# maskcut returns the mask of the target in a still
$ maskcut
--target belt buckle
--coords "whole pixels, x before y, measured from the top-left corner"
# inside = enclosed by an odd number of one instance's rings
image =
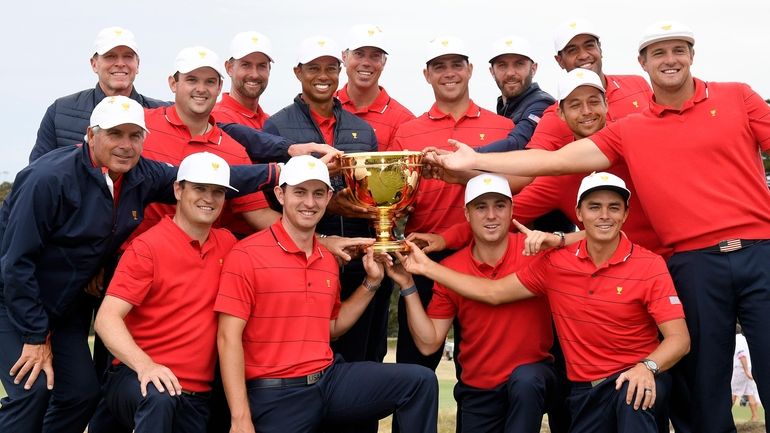
[[[311,385],[319,381],[322,375],[322,373],[321,372],[317,372],[306,376],[306,381],[307,385]]]
[[[719,242],[718,246],[721,253],[725,253],[739,250],[743,247],[741,239],[731,239],[729,240],[724,240]]]
[[[607,378],[602,378],[600,379],[594,380],[590,382],[592,387],[595,387],[599,385],[604,382]]]

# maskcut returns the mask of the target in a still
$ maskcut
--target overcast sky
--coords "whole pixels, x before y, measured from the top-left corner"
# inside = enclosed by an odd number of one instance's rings
[[[6,129],[0,162],[0,181],[12,181],[18,171],[25,166],[43,113],[55,98],[94,86],[97,80],[88,63],[97,31],[104,27],[118,25],[132,30],[137,36],[141,58],[140,73],[135,83],[140,93],[158,98],[173,99],[165,78],[172,72],[175,54],[185,46],[204,45],[226,58],[230,39],[238,31],[257,30],[272,38],[276,63],[261,103],[269,114],[289,104],[300,88],[291,71],[300,39],[317,33],[336,39],[343,46],[348,28],[356,24],[377,24],[388,34],[393,47],[381,82],[393,96],[419,116],[432,104],[432,92],[422,76],[424,44],[438,34],[451,34],[464,39],[475,67],[470,90],[472,100],[493,111],[497,90],[489,74],[486,50],[491,41],[511,33],[529,38],[536,50],[539,69],[535,80],[546,90],[554,94],[558,67],[553,58],[553,27],[576,16],[592,20],[600,30],[605,74],[643,74],[636,60],[636,45],[643,29],[653,22],[664,19],[678,20],[694,28],[696,40],[694,75],[706,80],[747,82],[764,98],[770,97],[770,71],[767,52],[770,45],[770,2],[765,0],[699,1],[656,0],[634,1],[613,0],[503,1],[472,0],[308,1],[189,0],[175,1],[139,0],[117,2],[110,0],[48,1],[27,0],[6,7],[5,22],[0,30],[3,63],[0,69],[4,103],[0,109]]]

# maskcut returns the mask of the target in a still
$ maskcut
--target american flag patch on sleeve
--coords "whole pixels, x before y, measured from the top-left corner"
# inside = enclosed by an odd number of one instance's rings
[[[538,122],[542,119],[534,114],[529,114],[528,117],[528,119],[536,123],[540,123]]]
[[[681,304],[681,302],[678,296],[669,296],[669,300],[670,304],[674,305]]]

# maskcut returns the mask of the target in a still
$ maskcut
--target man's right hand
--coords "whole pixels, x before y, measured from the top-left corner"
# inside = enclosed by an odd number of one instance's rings
[[[170,396],[181,395],[182,388],[177,378],[170,369],[163,365],[151,362],[148,365],[137,368],[137,376],[140,383],[141,396],[146,397],[147,393],[147,387],[150,382],[154,384],[157,390],[162,393],[167,389]]]
[[[251,419],[240,420],[240,419],[231,418],[231,427],[229,431],[231,433],[256,433],[253,423]]]
[[[42,370],[46,376],[47,387],[49,390],[53,389],[54,383],[54,373],[52,361],[53,357],[50,340],[47,339],[43,344],[24,344],[19,358],[10,370],[10,376],[14,377],[14,383],[17,384],[21,383],[25,376],[29,375],[24,385],[24,389],[29,390],[37,379]]]
[[[376,207],[367,207],[361,206],[354,202],[350,188],[345,188],[336,192],[327,206],[327,212],[336,215],[353,218],[357,218],[376,219],[378,215]]]
[[[416,232],[408,235],[406,239],[414,243],[420,247],[424,253],[428,253],[446,250],[446,241],[441,235],[433,233],[416,233]]]

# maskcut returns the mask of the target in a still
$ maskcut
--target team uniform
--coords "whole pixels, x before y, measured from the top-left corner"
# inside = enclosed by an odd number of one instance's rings
[[[104,389],[104,399],[109,410],[126,426],[137,432],[172,432],[186,423],[185,431],[205,431],[208,412],[208,398],[214,373],[216,354],[217,317],[213,307],[217,294],[223,260],[236,241],[234,236],[226,229],[212,229],[203,245],[191,238],[167,215],[155,226],[134,240],[123,255],[106,294],[129,302],[133,307],[125,318],[125,324],[135,342],[154,362],[168,367],[178,379],[183,389],[183,395],[175,397],[157,391],[152,384],[148,386],[148,397],[142,397],[136,373],[117,359],[108,373]]]
[[[256,112],[244,106],[225,91],[221,96],[221,100],[217,102],[212,112],[212,116],[220,123],[235,123],[251,127],[255,129],[262,130],[265,122],[270,116],[263,111],[262,107],[258,105]]]
[[[384,88],[379,87],[380,91],[377,97],[369,106],[363,107],[357,107],[349,97],[346,84],[343,88],[338,91],[336,96],[342,104],[342,108],[354,114],[365,121],[370,124],[376,134],[379,150],[384,150],[390,146],[395,136],[395,132],[400,125],[416,118],[409,110],[389,95]]]
[[[249,165],[251,161],[242,146],[216,125],[212,116],[209,121],[211,126],[205,134],[193,137],[187,127],[178,116],[175,105],[145,111],[145,121],[150,132],[147,136],[142,153],[144,157],[178,166],[185,157],[194,153],[205,151],[218,155],[231,165]],[[262,192],[256,192],[227,201],[225,208],[216,225],[228,228],[237,236],[244,236],[254,231],[239,214],[245,212],[266,208],[268,204]],[[156,224],[166,215],[174,213],[174,207],[170,205],[152,204],[144,212],[144,221],[133,235],[132,239]]]
[[[309,257],[297,247],[279,220],[268,229],[257,233],[236,244],[224,264],[215,310],[247,321],[243,336],[245,371],[250,408],[256,430],[262,432],[314,432],[325,418],[335,421],[357,421],[383,416],[396,409],[402,422],[401,432],[436,431],[437,382],[432,372],[418,366],[402,366],[369,362],[345,363],[340,357],[335,360],[330,345],[330,320],[336,319],[340,309],[339,267],[331,253],[314,240],[312,253]]]
[[[442,149],[450,149],[447,140],[452,138],[474,147],[479,147],[489,142],[504,138],[514,126],[511,120],[479,107],[471,100],[465,114],[456,121],[451,115],[441,112],[435,102],[428,112],[415,119],[400,126],[391,145],[386,150],[397,151],[404,150],[421,151],[428,146],[435,146]],[[465,222],[464,211],[464,185],[448,184],[441,180],[431,179],[422,179],[415,195],[414,210],[408,217],[406,232],[437,233],[459,222]],[[404,301],[399,299],[399,333],[397,347],[397,362],[417,363],[435,369],[440,360],[441,350],[428,357],[423,356],[416,347],[409,332]],[[415,280],[423,306],[427,306],[432,296],[433,281],[417,274]],[[431,254],[431,259],[441,260],[452,252],[445,252],[438,254]]]
[[[648,83],[641,76],[633,75],[605,75],[606,82],[605,95],[608,108],[607,118],[608,124],[631,114],[643,112],[649,105],[652,96],[652,92]],[[544,113],[532,138],[526,148],[535,149],[556,150],[573,141],[575,136],[564,121],[560,119],[556,111],[558,107],[558,102],[548,108]]]
[[[615,391],[615,380],[620,373],[632,367],[658,347],[658,324],[684,317],[675,289],[662,258],[631,242],[621,233],[620,242],[612,257],[598,269],[588,254],[585,241],[545,253],[517,274],[520,281],[533,294],[547,297],[565,356],[568,377],[572,383],[569,403],[572,420],[571,433],[590,431],[657,432],[653,409],[637,410],[625,403],[628,382],[619,390]],[[664,401],[667,390],[666,373],[655,378],[659,404]]]
[[[554,400],[556,377],[548,350],[553,342],[550,313],[547,302],[541,297],[495,306],[467,299],[437,283],[427,311],[428,317],[436,319],[457,319],[462,332],[458,361],[462,366],[461,378],[455,388],[455,396],[462,411],[461,430],[471,432],[539,432],[543,414]],[[442,264],[456,271],[484,278],[498,279],[513,273],[532,261],[532,257],[522,255],[524,235],[509,233],[506,253],[494,267],[479,261],[472,255],[473,243],[444,260]]]
[[[664,244],[672,246],[675,252],[668,263],[684,306],[692,342],[689,356],[683,359],[681,370],[689,382],[694,405],[689,415],[695,422],[695,432],[730,431],[734,429],[729,400],[730,352],[724,350],[734,345],[734,327],[737,312],[756,364],[770,366],[770,336],[765,331],[770,324],[770,269],[767,265],[770,252],[770,224],[770,192],[767,187],[759,150],[770,150],[770,107],[744,83],[707,83],[694,78],[695,94],[679,111],[652,102],[649,109],[640,116],[632,116],[607,127],[590,138],[613,163],[622,158],[627,164],[644,210]],[[770,396],[770,370],[759,369],[756,376],[758,388]],[[656,173],[649,173],[650,167],[655,167]]]

